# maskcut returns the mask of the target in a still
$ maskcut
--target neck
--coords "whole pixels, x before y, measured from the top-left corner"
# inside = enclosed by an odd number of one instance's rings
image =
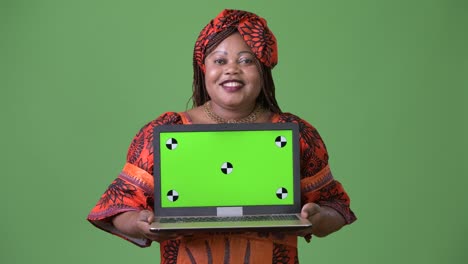
[[[205,111],[209,118],[218,123],[241,123],[254,122],[257,118],[258,113],[259,115],[260,110],[256,104],[251,105],[240,109],[236,109],[224,108],[212,103],[211,101],[208,101],[205,106]]]
[[[217,105],[210,102],[210,105],[213,112],[217,115],[223,118],[228,120],[232,119],[236,120],[237,119],[241,119],[246,117],[253,112],[254,109],[256,105],[255,104],[250,106],[241,108],[242,109],[237,109],[223,108]]]

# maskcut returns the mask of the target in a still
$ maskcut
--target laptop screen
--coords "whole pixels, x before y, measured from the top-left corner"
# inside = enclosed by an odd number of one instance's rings
[[[300,209],[299,166],[299,149],[298,128],[297,124],[290,123],[274,124],[263,124],[175,125],[162,125],[154,127],[154,149],[155,209],[161,215],[189,215],[194,212],[200,215],[216,215],[216,208],[223,207],[242,207],[244,211],[251,214],[272,213],[279,211],[296,213]]]
[[[286,205],[293,204],[293,173],[292,130],[274,130],[272,131],[218,131],[196,132],[168,132],[160,133],[160,163],[161,203],[162,208],[185,207],[222,206]]]

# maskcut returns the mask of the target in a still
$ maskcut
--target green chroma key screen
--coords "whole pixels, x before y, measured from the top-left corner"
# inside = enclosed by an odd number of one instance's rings
[[[293,205],[293,152],[292,131],[288,130],[258,131],[226,131],[204,132],[165,132],[160,134],[160,154],[161,204],[162,208],[217,206]]]

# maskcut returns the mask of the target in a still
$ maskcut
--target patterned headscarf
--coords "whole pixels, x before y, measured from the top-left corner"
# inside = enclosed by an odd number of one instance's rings
[[[202,69],[204,69],[204,59],[207,48],[218,33],[234,28],[235,27],[260,62],[268,68],[272,69],[278,63],[277,45],[276,38],[267,26],[267,22],[262,18],[252,13],[246,11],[225,9],[202,30],[195,44],[194,55],[194,62]]]

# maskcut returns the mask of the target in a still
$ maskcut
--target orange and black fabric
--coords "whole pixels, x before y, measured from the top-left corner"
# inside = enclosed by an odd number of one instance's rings
[[[278,59],[277,42],[275,37],[268,27],[266,20],[252,13],[246,11],[226,9],[224,10],[216,17],[207,24],[201,32],[195,44],[194,55],[194,61],[202,69],[204,69],[204,58],[207,48],[218,33],[228,30],[230,28],[236,28],[247,44],[260,62],[271,69],[278,63]]]
[[[109,186],[89,214],[87,219],[96,226],[108,232],[126,239],[141,247],[149,246],[152,241],[128,237],[121,233],[113,227],[111,220],[117,214],[128,211],[149,210],[154,211],[153,176],[153,168],[160,164],[154,164],[153,154],[153,127],[163,124],[181,124],[188,125],[192,122],[183,114],[168,112],[144,126],[134,138],[128,150],[127,161],[121,173]],[[161,263],[298,263],[297,244],[297,237],[289,234],[256,232],[249,233],[208,233],[182,239],[165,241],[160,244]],[[300,144],[301,198],[303,204],[313,202],[323,206],[332,207],[342,215],[348,225],[357,219],[350,208],[350,199],[340,183],[334,179],[328,164],[328,155],[324,144],[317,130],[311,125],[293,114],[283,113],[273,115],[272,122],[280,123],[289,122],[299,123],[300,133]]]

